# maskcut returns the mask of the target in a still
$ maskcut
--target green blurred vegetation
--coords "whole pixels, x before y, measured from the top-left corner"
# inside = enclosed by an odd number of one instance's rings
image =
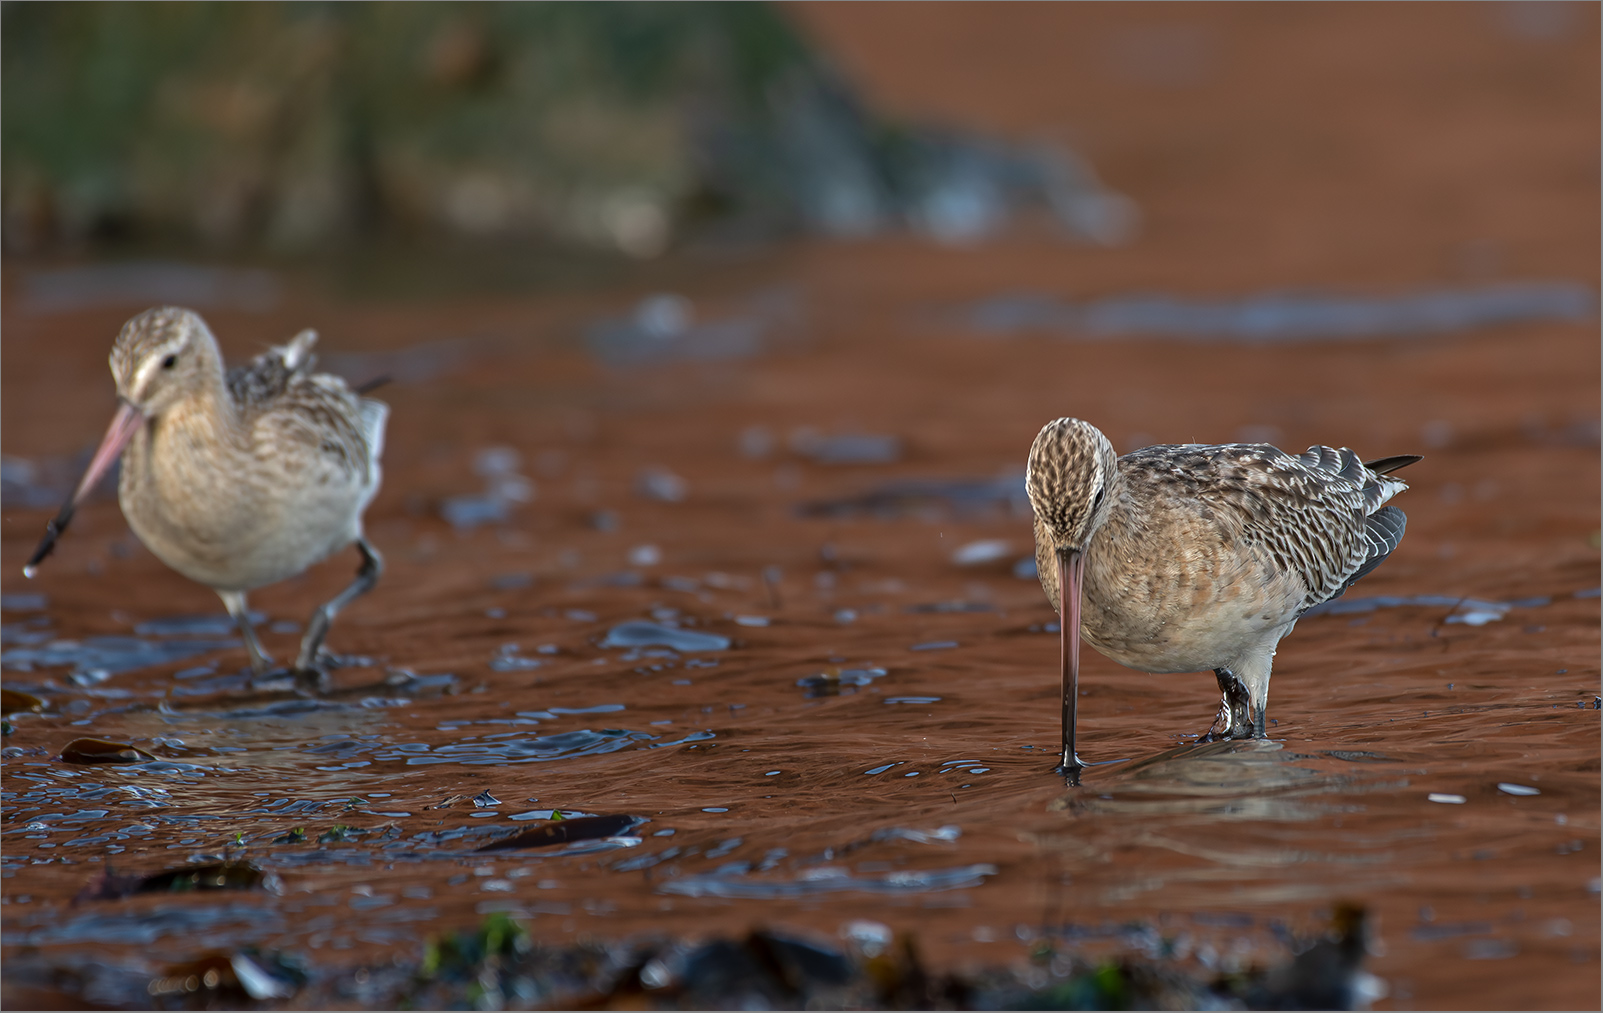
[[[199,242],[214,249],[310,250],[345,241],[442,233],[543,239],[650,257],[697,221],[735,218],[779,222],[795,215],[770,121],[788,93],[817,73],[806,46],[769,5],[752,3],[131,2],[108,3],[7,2],[1,32],[0,210],[7,250],[150,241]]]

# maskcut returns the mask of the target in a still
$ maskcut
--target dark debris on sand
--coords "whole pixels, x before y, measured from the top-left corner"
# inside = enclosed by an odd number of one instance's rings
[[[415,958],[333,970],[313,969],[292,955],[248,951],[207,953],[155,973],[88,962],[71,970],[22,959],[8,965],[8,994],[36,1008],[71,1008],[85,1002],[101,1008],[216,1009],[266,1008],[493,1009],[861,1009],[1134,1009],[1181,1010],[1366,1008],[1364,912],[1343,905],[1323,939],[1305,940],[1296,955],[1276,966],[1214,976],[1161,956],[1132,955],[1091,960],[1048,938],[1038,940],[1026,965],[957,973],[926,966],[913,935],[853,943],[844,949],[771,929],[695,943],[671,940],[587,941],[555,947],[534,941],[521,923],[503,914],[490,914],[476,930],[434,937]]]

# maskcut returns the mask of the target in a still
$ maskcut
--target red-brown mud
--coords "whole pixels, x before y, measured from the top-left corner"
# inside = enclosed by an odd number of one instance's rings
[[[1119,925],[1149,923],[1215,964],[1280,958],[1279,926],[1309,932],[1342,900],[1368,907],[1389,1008],[1597,1008],[1598,996],[1598,343],[1595,323],[1531,322],[1429,337],[1257,344],[982,336],[930,323],[940,306],[1025,289],[1076,300],[1131,291],[1230,299],[1288,286],[1383,295],[1511,277],[1597,282],[1597,10],[1584,7],[1557,38],[1519,36],[1489,7],[848,6],[797,10],[879,101],[1021,136],[1068,127],[1108,181],[1144,207],[1143,238],[1119,251],[1071,247],[1026,229],[962,250],[898,239],[803,244],[756,256],[691,252],[594,290],[439,300],[352,298],[305,274],[270,312],[206,311],[231,360],[313,325],[327,354],[369,354],[460,340],[437,372],[394,383],[384,489],[367,518],[388,573],[335,624],[329,646],[373,663],[340,670],[324,707],[235,685],[241,650],[214,651],[77,686],[62,667],[6,672],[6,684],[47,700],[5,739],[5,959],[38,965],[119,962],[156,974],[220,947],[292,952],[323,969],[377,963],[502,910],[547,942],[667,933],[696,938],[774,924],[833,938],[858,918],[914,934],[931,963],[961,968],[1020,961],[1042,935],[1116,952]],[[1096,765],[1073,791],[1049,773],[1057,735],[1055,618],[1036,584],[1010,571],[1029,551],[1029,518],[1004,504],[966,512],[906,498],[876,511],[800,511],[908,479],[994,479],[1018,472],[1038,426],[1065,413],[1095,421],[1123,452],[1145,443],[1270,437],[1283,448],[1344,444],[1369,457],[1415,452],[1402,548],[1348,597],[1433,595],[1517,604],[1483,626],[1449,620],[1455,605],[1413,605],[1308,617],[1280,648],[1271,697],[1272,743],[1244,751],[1186,748],[1218,703],[1212,677],[1134,674],[1090,653],[1082,676],[1081,753]],[[222,609],[139,547],[106,495],[84,509],[36,582],[19,573],[50,511],[4,509],[4,591],[47,594],[45,611],[5,616],[64,641],[130,633],[141,622]],[[75,454],[97,437],[113,402],[103,356],[130,307],[30,314],[18,278],[37,264],[7,263],[3,420],[7,455]],[[779,290],[793,306],[757,357],[608,366],[586,351],[582,326],[659,289],[685,293],[703,320],[746,314],[754,294]],[[283,889],[73,902],[106,869],[143,874],[232,849],[278,875]],[[473,850],[546,810],[646,817],[633,847],[575,853]],[[480,490],[475,453],[514,446],[538,492],[504,521],[459,532],[439,517],[443,499]],[[350,579],[354,553],[251,598],[274,621],[299,622]],[[733,640],[728,650],[664,654],[599,646],[615,624],[653,618]],[[793,449],[803,429],[898,436],[897,461],[826,466]],[[1096,53],[1200,46],[1195,80],[1150,79]],[[127,743],[180,766],[67,765],[60,749],[83,735]],[[810,696],[797,680],[835,669],[885,669],[851,694]],[[642,497],[641,473],[656,467],[684,480],[679,502]],[[996,562],[960,568],[951,555],[980,538],[1008,542]],[[289,657],[296,635],[266,630],[268,650]],[[455,675],[447,687],[408,681],[398,671]]]

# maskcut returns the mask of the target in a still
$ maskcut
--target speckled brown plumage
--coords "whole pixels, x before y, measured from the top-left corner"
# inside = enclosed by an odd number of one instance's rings
[[[241,624],[258,670],[266,663],[245,619],[244,592],[291,577],[354,542],[365,560],[356,585],[313,617],[297,668],[310,670],[331,616],[348,600],[371,586],[382,563],[363,537],[361,515],[377,490],[387,406],[352,392],[340,378],[313,372],[315,332],[305,331],[246,365],[225,371],[213,334],[197,313],[166,306],[141,313],[126,324],[116,339],[109,361],[122,406],[96,463],[122,446],[119,500],[131,528],[158,558],[185,576],[215,589]]]
[[[1226,698],[1213,735],[1261,734],[1271,665],[1277,644],[1308,609],[1341,593],[1395,549],[1405,529],[1404,513],[1384,503],[1407,485],[1386,473],[1418,459],[1390,458],[1366,467],[1351,450],[1316,446],[1297,456],[1264,444],[1151,446],[1117,458],[1104,435],[1084,421],[1062,418],[1044,427],[1030,454],[1028,489],[1034,510],[1037,559],[1042,587],[1056,608],[1059,601],[1058,552],[1072,550],[1084,556],[1082,637],[1105,656],[1147,673],[1217,670]],[[1232,701],[1227,676],[1239,682],[1248,699]],[[1241,727],[1240,704],[1247,703],[1249,727]]]
[[[352,394],[340,378],[312,373],[312,331],[225,374],[214,338],[197,314],[166,307],[133,318],[118,337],[111,360],[120,395],[147,417],[124,451],[118,494],[130,525],[158,557],[184,575],[221,591],[246,591],[291,577],[360,537],[360,514],[378,488],[385,406]]]

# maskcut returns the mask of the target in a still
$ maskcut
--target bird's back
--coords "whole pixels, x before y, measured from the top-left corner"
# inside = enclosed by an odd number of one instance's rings
[[[1293,578],[1301,596],[1289,605],[1295,615],[1336,596],[1385,558],[1401,539],[1406,518],[1401,511],[1384,504],[1407,485],[1386,473],[1418,459],[1411,457],[1385,459],[1369,468],[1350,449],[1314,446],[1297,456],[1265,444],[1154,446],[1120,457],[1119,469],[1133,500],[1151,511],[1191,513],[1281,576]]]
[[[382,450],[388,408],[384,403],[357,395],[340,377],[312,372],[317,361],[311,350],[317,335],[307,329],[285,345],[272,348],[248,364],[227,370],[226,383],[244,432],[249,433],[259,459],[295,473],[300,485],[329,484],[354,491],[364,505],[379,485],[378,460]]]
[[[286,345],[274,348],[226,374],[226,384],[234,405],[242,445],[229,472],[240,505],[237,545],[229,564],[231,583],[244,589],[286,578],[346,546],[362,533],[362,514],[378,489],[387,405],[354,393],[340,377],[313,372],[315,332],[305,331]]]
[[[1351,451],[1317,447],[1295,456],[1263,444],[1153,446],[1119,457],[1111,508],[1086,549],[1082,631],[1087,643],[1119,663],[1148,672],[1192,671],[1219,667],[1247,654],[1271,647],[1308,608],[1339,594],[1387,555],[1401,537],[1403,515],[1383,503],[1405,485],[1365,467]],[[1037,516],[1037,559],[1046,593],[1056,604],[1057,580],[1050,545]]]

